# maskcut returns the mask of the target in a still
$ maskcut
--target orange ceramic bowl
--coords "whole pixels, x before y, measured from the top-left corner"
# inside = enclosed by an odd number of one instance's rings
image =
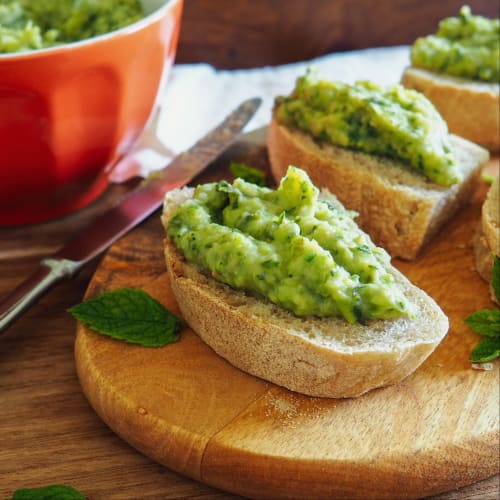
[[[40,222],[74,211],[95,199],[108,185],[107,174],[114,163],[129,149],[145,126],[152,112],[162,83],[173,64],[180,27],[183,0],[142,0],[147,16],[139,21],[119,30],[83,41],[35,51],[0,55],[0,225]]]

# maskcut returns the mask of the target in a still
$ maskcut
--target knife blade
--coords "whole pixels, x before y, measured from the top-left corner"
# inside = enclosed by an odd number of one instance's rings
[[[188,150],[178,156],[163,169],[154,173],[128,194],[117,204],[92,222],[71,239],[63,248],[53,255],[40,261],[39,268],[0,302],[0,334],[8,328],[17,318],[56,284],[76,275],[81,268],[99,255],[122,236],[145,219],[161,206],[166,192],[185,185],[201,172],[232,144],[261,104],[261,98],[252,98],[239,105],[224,121],[196,143]]]

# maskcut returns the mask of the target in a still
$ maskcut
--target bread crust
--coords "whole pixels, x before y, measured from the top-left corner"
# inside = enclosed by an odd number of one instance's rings
[[[348,208],[359,212],[357,224],[368,233],[376,244],[385,248],[392,256],[410,260],[415,259],[422,248],[461,205],[468,199],[475,188],[481,168],[489,159],[488,151],[457,136],[451,136],[452,142],[459,155],[458,162],[465,181],[448,188],[436,184],[398,162],[315,141],[309,134],[283,126],[273,116],[267,135],[268,151],[273,176],[277,181],[284,175],[289,165],[300,167],[306,171],[315,185],[328,188]]]
[[[195,265],[187,262],[167,236],[164,241],[165,260],[171,285],[184,319],[205,343],[234,366],[246,372],[297,392],[312,396],[336,398],[356,397],[370,390],[398,382],[413,372],[434,350],[448,330],[448,320],[436,303],[424,292],[413,285],[398,271],[391,267],[390,271],[402,285],[408,298],[417,308],[416,319],[376,320],[366,325],[352,324],[338,318],[297,317],[284,309],[265,300],[235,289],[213,279]],[[184,189],[169,193],[166,198],[162,220],[167,230],[170,215],[178,202],[192,194]]]
[[[492,275],[493,259],[493,254],[486,240],[486,239],[480,223],[476,230],[473,242],[473,246],[476,270],[483,279],[488,283],[490,283]]]
[[[491,186],[482,207],[481,222],[483,232],[490,250],[496,255],[500,255],[500,182],[498,177],[496,177]]]
[[[498,152],[500,148],[499,105],[499,83],[479,82],[441,74],[420,68],[407,67],[402,76],[402,83],[405,87],[414,89],[424,94],[436,107],[448,125],[450,132],[483,146],[493,152]]]
[[[481,220],[479,224],[473,244],[476,269],[480,275],[490,286],[490,293],[492,300],[498,303],[497,298],[491,285],[492,274],[492,270],[494,263],[494,255],[500,256],[500,213],[499,178],[496,177],[488,192],[487,196],[482,207]]]

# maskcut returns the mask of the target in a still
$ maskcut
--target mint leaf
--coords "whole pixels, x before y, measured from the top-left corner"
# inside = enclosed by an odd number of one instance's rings
[[[482,173],[481,177],[484,182],[491,185],[494,182],[495,178],[493,175],[485,173]]]
[[[500,356],[500,309],[484,309],[471,314],[463,320],[467,324],[475,331],[485,337],[476,345],[471,354],[470,361],[477,362],[484,362],[493,360]],[[498,302],[500,299],[500,260],[498,256],[494,256],[494,263],[492,271],[492,279],[491,284]]]
[[[265,173],[259,170],[244,163],[240,163],[232,161],[229,166],[231,174],[235,177],[239,177],[248,182],[261,186],[266,186],[266,177]]]
[[[500,337],[500,310],[496,309],[485,309],[473,313],[464,320],[473,330],[482,335],[490,337]]]
[[[77,319],[98,333],[104,334],[116,339],[148,347],[159,347],[178,340],[180,328],[182,323],[180,319],[145,292],[139,289],[122,288],[116,290],[108,291],[70,308],[69,312]]]
[[[474,362],[484,362],[491,361],[495,359],[500,356],[500,337],[485,337],[475,346],[471,353],[470,360]]]
[[[494,258],[494,264],[492,270],[492,277],[491,284],[496,298],[499,303],[500,301],[500,259],[499,257],[495,255]]]
[[[15,491],[12,497],[12,500],[85,500],[86,497],[79,491],[69,486],[61,485],[50,485],[48,486],[39,488],[19,489]]]

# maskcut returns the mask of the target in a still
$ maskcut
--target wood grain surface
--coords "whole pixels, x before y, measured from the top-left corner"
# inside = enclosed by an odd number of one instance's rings
[[[180,499],[203,500],[236,500],[242,497],[212,487],[169,469],[139,452],[111,430],[94,411],[85,398],[76,375],[74,357],[75,323],[65,310],[81,300],[100,263],[96,261],[88,266],[72,281],[59,286],[32,308],[0,338],[0,498],[10,498],[15,489],[65,483],[79,489],[91,500],[157,500]],[[177,62],[204,62],[227,68],[253,67],[295,61],[334,51],[411,42],[414,37],[433,30],[441,16],[454,14],[462,4],[461,0],[422,1],[412,0],[260,0],[186,0]],[[70,236],[121,197],[128,186],[114,186],[101,199],[75,214],[43,224],[13,228],[0,228],[0,296],[5,295],[36,268],[39,259],[58,249]],[[436,500],[494,500],[500,498],[499,475],[432,497]],[[142,241],[151,245],[151,235],[161,235],[159,219],[156,213],[130,236],[131,250],[127,249],[120,258],[123,264],[130,258],[137,259],[137,245]],[[489,16],[498,16],[498,2],[494,0],[470,0],[473,10]],[[160,266],[160,249],[140,247],[142,258]],[[478,337],[467,330],[461,357]],[[215,452],[225,445],[222,434],[206,451]],[[462,241],[460,251],[469,254],[469,241]],[[463,360],[463,368],[457,371],[457,376],[470,370]],[[477,199],[470,208],[478,213]],[[294,408],[303,410],[293,399]],[[473,463],[471,476],[477,476]]]
[[[473,268],[471,242],[479,216],[484,186],[414,263],[394,263],[439,302],[450,319],[452,329],[433,355],[410,377],[399,384],[348,401],[305,397],[238,371],[214,353],[186,327],[179,342],[159,349],[149,349],[113,341],[79,326],[75,349],[76,368],[85,395],[104,422],[133,447],[165,466],[198,481],[237,494],[259,498],[418,498],[455,489],[498,473],[499,379],[497,361],[491,371],[473,370],[467,356],[478,338],[463,322],[463,318],[475,310],[491,306],[487,288]],[[93,276],[86,296],[123,286],[143,288],[175,312],[179,313],[165,274],[161,245],[163,233],[157,218],[113,245]],[[265,152],[252,144],[241,143],[208,172],[203,181],[228,176],[225,167],[232,158],[263,166]]]
[[[72,282],[60,285],[28,312],[0,338],[0,498],[9,498],[15,489],[61,483],[72,485],[85,493],[90,500],[157,500],[180,499],[203,500],[240,500],[240,496],[225,492],[179,474],[161,465],[135,450],[106,426],[87,402],[77,379],[73,355],[75,324],[65,310],[81,300],[99,262],[87,266]],[[15,228],[0,228],[0,296],[4,295],[35,269],[39,258],[47,254],[47,248],[59,248],[72,233],[114,202],[119,194],[113,190],[97,203],[75,214],[49,223]],[[435,496],[432,500],[496,500],[500,496],[499,479],[497,475],[480,482]],[[161,231],[157,213],[137,230],[139,234]]]
[[[173,471],[139,452],[111,430],[95,412],[84,396],[77,377],[73,354],[76,324],[65,310],[81,300],[96,270],[102,270],[99,260],[87,266],[72,282],[61,284],[31,309],[0,338],[0,498],[9,498],[17,488],[34,487],[57,483],[69,484],[82,491],[91,500],[156,500],[179,499],[205,500],[240,499],[239,495],[226,492]],[[239,68],[291,62],[318,56],[327,52],[411,42],[416,36],[433,31],[440,17],[455,14],[463,2],[459,0],[422,1],[412,0],[260,0],[186,0],[177,59],[177,63],[206,62],[221,68]],[[0,296],[5,295],[36,268],[39,259],[57,250],[70,236],[122,196],[129,186],[113,186],[100,200],[75,214],[43,224],[13,228],[0,228]],[[500,496],[499,475],[460,488],[458,480],[448,492],[432,496],[433,500],[497,500]],[[156,213],[132,234],[119,261],[137,260],[137,246],[161,235],[159,219]],[[498,15],[498,2],[490,0],[469,0],[473,11],[492,17]],[[225,456],[219,452],[227,445],[222,434],[205,449],[214,465]],[[140,248],[145,270],[149,263],[156,263],[158,273],[163,273],[156,248]],[[295,419],[315,409],[304,407],[303,401],[291,397],[289,411]],[[477,337],[467,330],[460,356],[464,356]],[[270,389],[260,400],[260,404],[269,403],[269,398],[282,393]],[[469,241],[461,241],[455,252],[470,252]],[[287,408],[270,406],[272,411],[283,414]],[[469,208],[477,214],[479,196]],[[200,456],[195,454],[186,462],[190,467]],[[470,370],[464,363],[456,375]],[[478,477],[473,463],[471,476]],[[444,270],[441,278],[449,279]],[[220,175],[214,170],[209,175]],[[454,323],[463,327],[458,319]],[[127,271],[127,265],[119,273]]]
[[[220,68],[247,68],[306,60],[327,53],[371,47],[410,44],[419,36],[435,32],[439,21],[444,17],[456,15],[463,4],[467,3],[475,13],[491,17],[498,17],[499,9],[498,0],[442,0],[436,1],[404,0],[214,0],[185,0],[183,20],[176,61],[182,63],[205,62]]]

